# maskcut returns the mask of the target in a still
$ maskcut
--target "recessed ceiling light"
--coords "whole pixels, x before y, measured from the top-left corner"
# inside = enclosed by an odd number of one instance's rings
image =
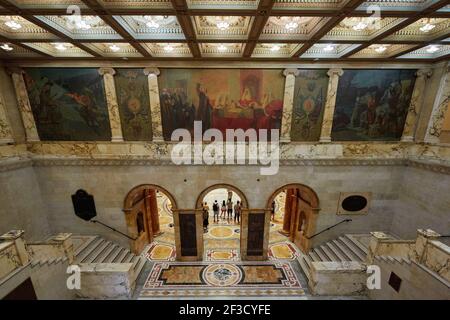
[[[115,44],[113,44],[108,47],[114,52],[116,52],[120,50],[120,47]]]
[[[357,23],[357,24],[353,26],[353,29],[356,31],[361,31],[367,28],[368,26],[367,24],[363,22],[361,22]]]
[[[18,30],[23,27],[22,26],[21,24],[15,21],[11,20],[10,20],[6,22],[5,21],[5,25],[9,27],[10,29],[14,30]]]
[[[435,25],[428,23],[426,24],[418,29],[420,29],[420,31],[425,32],[425,33],[430,31],[435,28]]]
[[[433,53],[439,50],[439,46],[433,45],[431,45],[425,50],[429,53]]]
[[[169,45],[166,45],[164,48],[165,51],[168,52],[172,52],[174,50],[173,46]]]
[[[218,48],[219,51],[222,52],[226,51],[227,49],[222,43]]]
[[[323,51],[329,52],[334,50],[335,49],[334,45],[328,44],[323,48]]]
[[[375,50],[375,51],[379,53],[383,53],[387,48],[386,46],[379,46],[373,50]]]
[[[4,44],[0,46],[0,48],[6,51],[12,51],[13,49],[12,47],[7,44]]]
[[[221,30],[225,30],[229,28],[230,24],[228,22],[224,21],[218,21],[216,25],[218,29],[219,28]]]
[[[269,49],[273,52],[276,52],[280,50],[281,47],[278,45],[274,45]]]
[[[53,44],[55,48],[56,49],[60,51],[64,51],[67,50],[67,46],[66,48],[65,44],[61,43],[55,43]]]
[[[298,23],[293,21],[289,22],[285,25],[285,28],[289,31],[291,31],[297,28],[298,28]]]

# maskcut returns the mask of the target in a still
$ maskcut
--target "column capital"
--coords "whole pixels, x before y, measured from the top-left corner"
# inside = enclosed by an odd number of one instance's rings
[[[283,74],[286,78],[289,75],[298,76],[299,74],[299,70],[295,68],[288,68],[283,70]]]
[[[160,70],[158,68],[154,67],[148,67],[150,68],[145,68],[144,70],[144,74],[148,76],[155,75],[155,76],[159,76],[160,74]]]
[[[20,75],[24,73],[24,70],[20,67],[7,67],[6,70],[7,74],[11,76],[11,75],[15,74],[19,74]]]
[[[102,67],[98,69],[99,74],[103,76],[103,75],[108,74],[110,74],[114,76],[116,72],[113,68],[103,67]]]
[[[330,77],[334,76],[332,75],[342,76],[344,72],[343,69],[339,68],[333,68],[328,70],[327,75]]]
[[[421,69],[417,70],[416,75],[415,73],[416,77],[423,77],[427,78],[431,77],[432,73],[433,73],[432,69],[428,68],[424,68],[426,69]]]

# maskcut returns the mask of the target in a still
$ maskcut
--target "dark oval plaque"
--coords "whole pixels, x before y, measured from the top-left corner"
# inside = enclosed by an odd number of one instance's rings
[[[367,204],[367,199],[363,196],[357,195],[353,195],[345,198],[342,202],[342,208],[347,211],[354,212],[359,211],[365,208]]]

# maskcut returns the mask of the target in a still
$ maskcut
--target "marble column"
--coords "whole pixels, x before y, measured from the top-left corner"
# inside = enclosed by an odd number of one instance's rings
[[[0,91],[0,144],[3,144],[10,143],[14,142],[12,131],[8,118],[6,110],[6,106],[2,95]]]
[[[148,77],[149,96],[150,106],[150,110],[152,122],[152,126],[153,140],[154,142],[158,142],[164,141],[163,134],[161,112],[159,93],[159,90],[157,78],[160,73],[159,68],[145,68],[144,72]]]
[[[408,111],[402,136],[400,141],[407,142],[412,142],[414,139],[415,130],[418,117],[423,101],[426,82],[428,78],[432,75],[432,69],[421,69],[416,72],[416,79],[412,96]]]
[[[291,142],[291,131],[293,108],[295,83],[295,77],[299,74],[299,69],[284,69],[283,74],[286,78],[285,83],[283,104],[283,108],[281,124],[280,141],[283,142]]]
[[[327,73],[329,77],[325,107],[324,108],[324,112],[322,125],[320,137],[320,142],[331,142],[331,132],[333,123],[333,119],[335,107],[337,91],[339,77],[342,76],[344,71],[341,69],[330,69]]]
[[[157,236],[161,232],[160,229],[159,218],[159,214],[157,202],[156,190],[154,189],[148,189],[150,190],[146,190],[146,205],[150,213],[151,217],[151,224],[153,235]]]
[[[31,106],[29,100],[28,95],[23,77],[23,70],[19,68],[11,68],[6,71],[11,75],[18,104],[19,109],[21,116],[26,136],[27,142],[40,141],[36,125]]]
[[[432,113],[425,137],[425,143],[439,143],[441,134],[443,121],[449,104],[450,94],[450,64],[447,64],[445,72],[441,80],[440,84],[433,107]]]
[[[105,89],[108,112],[110,124],[111,132],[111,141],[115,142],[119,142],[124,141],[123,138],[122,129],[120,119],[119,108],[117,99],[114,79],[115,71],[113,68],[99,68],[98,73],[103,76]]]

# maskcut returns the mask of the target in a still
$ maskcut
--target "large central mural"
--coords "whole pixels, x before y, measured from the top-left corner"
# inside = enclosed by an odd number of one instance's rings
[[[26,68],[24,77],[32,110],[39,136],[41,140],[84,141],[107,141],[111,140],[111,134],[103,80],[97,69],[91,68]]]
[[[332,132],[331,136],[334,141],[399,140],[402,134],[415,82],[415,70],[344,70],[344,74],[340,77],[338,86]]]
[[[159,79],[160,100],[164,139],[169,140],[174,129],[183,128],[193,131],[193,124],[195,120],[202,121],[203,131],[212,128],[219,129],[224,135],[226,129],[280,129],[283,104],[284,80],[282,70],[256,69],[162,69]]]
[[[329,78],[327,74],[327,70],[300,70],[295,80],[294,100],[293,109],[291,133],[291,141],[318,141],[320,137],[324,109],[326,98],[328,82]]]

